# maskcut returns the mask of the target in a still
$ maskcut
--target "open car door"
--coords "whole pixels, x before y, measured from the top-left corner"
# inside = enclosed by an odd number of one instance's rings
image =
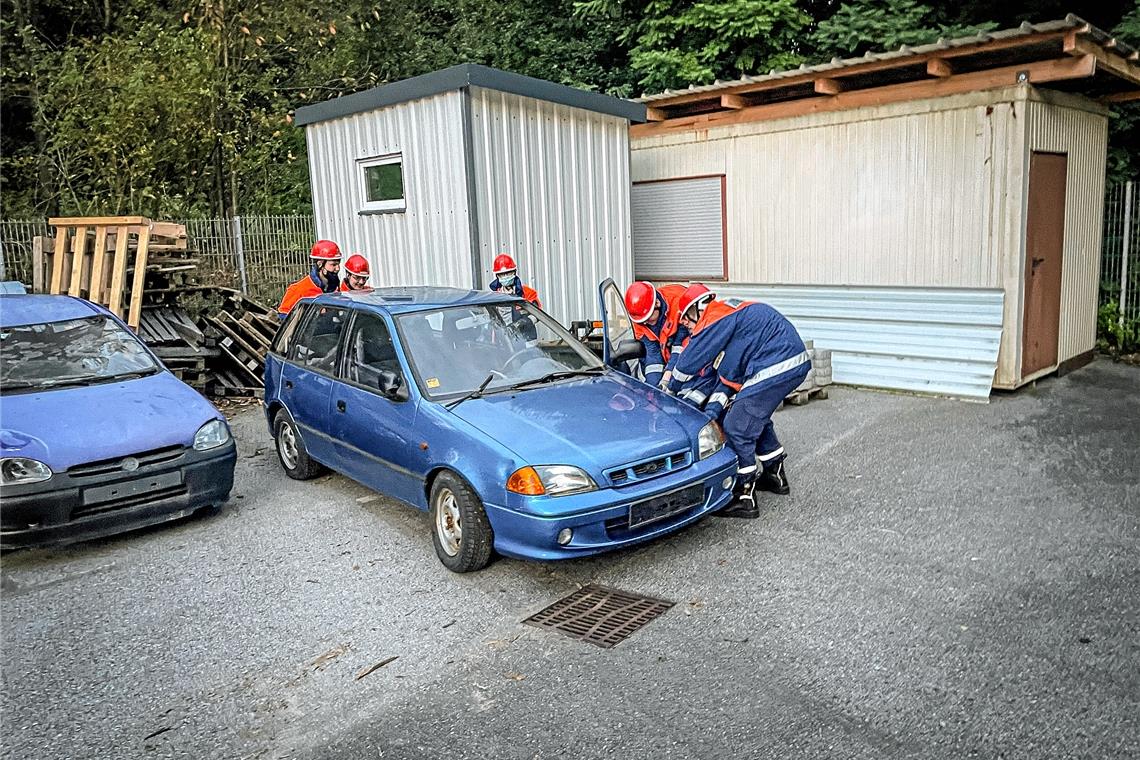
[[[606,365],[632,376],[638,376],[639,363],[638,358],[644,354],[644,348],[635,336],[632,321],[625,306],[623,297],[612,278],[607,278],[599,285],[598,294],[603,326],[602,332],[603,360]]]

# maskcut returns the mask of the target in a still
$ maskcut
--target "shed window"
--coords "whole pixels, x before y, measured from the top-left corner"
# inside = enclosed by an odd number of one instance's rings
[[[395,154],[386,156],[366,159],[359,162],[362,181],[362,211],[404,211],[406,207],[404,195],[402,175],[402,154]]]
[[[727,252],[724,224],[725,213],[724,176],[717,176],[634,183],[631,194],[631,214],[635,276],[640,279],[661,280],[721,280],[727,277]]]

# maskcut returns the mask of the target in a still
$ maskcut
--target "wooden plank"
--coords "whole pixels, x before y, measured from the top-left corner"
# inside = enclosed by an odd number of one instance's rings
[[[72,253],[71,272],[67,294],[80,297],[82,288],[82,281],[84,266],[86,262],[87,230],[86,226],[76,226],[72,240]]]
[[[959,57],[1020,47],[1031,48],[1053,40],[1061,42],[1065,31],[1055,31],[998,39],[993,39],[933,52],[902,55],[883,60],[870,60],[865,63],[854,63],[827,71],[829,77],[838,78],[912,66],[923,63],[930,58],[954,59]],[[682,93],[673,96],[653,100],[650,106],[656,109],[666,109],[670,107],[704,101],[715,101],[725,94],[746,94],[801,85],[813,81],[820,76],[820,72],[802,74],[746,83],[710,92]]]
[[[696,115],[657,123],[631,125],[630,136],[635,138],[666,134],[679,130],[700,130],[743,123],[795,117],[809,114],[883,105],[903,101],[936,97],[1015,85],[1019,75],[1024,74],[1032,84],[1090,77],[1096,70],[1096,60],[1091,56],[1055,59],[1041,62],[953,76],[935,80],[923,80],[882,87],[851,91],[828,97],[817,97],[747,108],[736,111]]]
[[[263,387],[264,383],[263,378],[257,375],[253,370],[248,367],[229,350],[228,346],[220,343],[219,348],[225,356],[231,359],[234,366],[240,367],[243,373],[254,381],[254,385]]]
[[[844,86],[839,80],[832,78],[819,78],[814,81],[814,91],[819,94],[830,95],[837,95],[844,90]]]
[[[127,323],[131,328],[137,328],[141,314],[150,231],[149,227],[139,227],[138,232],[138,243],[136,249],[133,280],[129,312]]]
[[[1106,96],[1100,99],[1103,102],[1113,103],[1130,102],[1140,99],[1140,90],[1114,94]]]
[[[661,121],[668,118],[666,112],[658,108],[651,106],[647,106],[646,111],[646,117],[647,121]]]
[[[1087,39],[1076,39],[1071,49],[1066,39],[1066,50],[1070,55],[1082,57],[1091,56],[1096,60],[1099,70],[1108,72],[1116,76],[1134,86],[1140,86],[1140,66],[1121,55],[1115,51],[1106,49]]]
[[[44,253],[45,237],[36,235],[32,241],[32,259],[33,263],[32,282],[32,288],[34,293],[44,293],[45,277],[45,258]]]
[[[106,271],[105,265],[107,256],[106,246],[107,226],[98,226],[96,230],[94,246],[92,251],[90,275],[89,298],[92,302],[102,304],[103,300]]]
[[[118,227],[114,262],[112,271],[112,275],[107,302],[107,308],[119,317],[123,317],[122,301],[123,291],[125,284],[128,249],[128,240],[131,228],[125,225]]]
[[[120,216],[116,217],[63,217],[49,218],[48,223],[53,226],[92,226],[105,225],[110,226],[133,225],[144,225],[148,226],[152,223],[148,218],[139,216]]]
[[[260,351],[252,345],[236,330],[224,320],[220,319],[221,315],[217,317],[210,318],[211,323],[220,330],[253,359],[254,359],[259,367],[264,363],[265,356],[264,352]]]
[[[151,233],[153,237],[175,238],[179,239],[182,243],[181,247],[185,248],[185,241],[187,237],[187,233],[185,225],[169,222],[151,222]]]
[[[52,266],[52,272],[49,293],[54,294],[59,294],[65,286],[64,278],[65,266],[65,257],[67,248],[69,228],[61,226],[56,228],[55,248]]]
[[[927,71],[928,75],[938,77],[948,77],[954,74],[954,69],[952,64],[944,58],[932,58],[927,61]]]
[[[740,95],[726,94],[720,96],[720,104],[722,108],[731,109],[739,109],[747,107],[749,104],[747,100]]]

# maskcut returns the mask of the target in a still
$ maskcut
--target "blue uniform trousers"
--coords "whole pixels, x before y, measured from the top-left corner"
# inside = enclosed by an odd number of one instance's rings
[[[757,469],[757,457],[765,468],[773,466],[784,458],[784,452],[775,432],[771,417],[783,399],[804,381],[810,369],[810,363],[805,363],[789,371],[764,381],[759,386],[748,388],[744,394],[737,396],[725,416],[723,426],[729,447],[736,453],[738,460],[738,479],[747,482],[755,478]]]

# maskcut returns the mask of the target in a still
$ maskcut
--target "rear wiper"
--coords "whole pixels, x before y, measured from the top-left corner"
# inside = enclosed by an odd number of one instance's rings
[[[581,376],[588,376],[604,374],[606,368],[602,367],[585,369],[555,371],[539,377],[518,382],[509,386],[510,389],[517,389],[533,385],[543,384],[562,379]]]
[[[473,390],[449,404],[445,404],[445,408],[452,409],[468,399],[474,398],[482,396],[483,392],[493,379],[496,373],[492,371],[479,386]]]

